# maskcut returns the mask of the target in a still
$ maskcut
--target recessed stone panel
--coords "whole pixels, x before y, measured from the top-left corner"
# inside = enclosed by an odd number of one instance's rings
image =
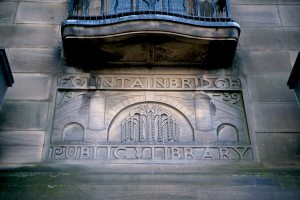
[[[33,102],[20,101],[5,101],[2,106],[0,113],[0,130],[45,130],[47,125],[48,102],[32,101]]]
[[[14,76],[15,83],[14,83],[13,87],[8,90],[6,95],[6,99],[9,100],[48,100],[50,94],[51,80],[51,76],[46,74],[33,74],[19,73],[15,73]]]
[[[251,101],[258,102],[296,102],[296,99],[294,94],[292,90],[290,90],[287,86],[287,81],[289,77],[289,74],[284,74],[280,75],[273,75],[249,76],[247,77],[248,83],[248,88],[250,96]]]
[[[1,164],[12,164],[33,163],[40,162],[41,160],[45,132],[39,131],[2,131],[0,134],[0,160]]]
[[[20,2],[18,8],[16,18],[16,23],[34,23],[53,24],[57,24],[61,22],[66,16],[66,10],[67,6],[66,3],[56,2],[58,3],[52,2]]]
[[[300,164],[300,151],[299,153],[300,145],[300,133],[256,133],[258,145],[261,161],[263,164],[284,165],[291,165]]]
[[[254,118],[254,127],[256,132],[263,132],[268,133],[272,132],[275,133],[280,132],[278,133],[285,132],[298,132],[300,129],[300,110],[296,102],[294,103],[252,103],[252,110]]]
[[[251,144],[244,106],[241,79],[233,77],[212,77],[167,75],[163,76],[123,75],[79,75],[63,76],[58,78],[58,88],[55,106],[50,145],[45,151],[48,151],[48,159],[57,161],[84,162],[88,161],[106,163],[197,163],[209,160],[225,162],[232,161],[250,162],[256,160]]]

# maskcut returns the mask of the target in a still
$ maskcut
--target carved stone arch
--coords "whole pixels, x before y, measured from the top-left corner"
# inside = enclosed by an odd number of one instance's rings
[[[223,117],[225,118],[219,118],[218,120],[214,121],[214,128],[217,129],[218,129],[219,126],[223,124],[230,124],[237,128],[237,130],[241,130],[243,129],[243,125],[241,120],[236,118],[230,117],[225,117],[227,118]]]
[[[236,129],[238,141],[234,141],[236,142],[246,144],[248,144],[250,139],[248,133],[247,129],[245,126],[245,122],[237,118],[231,117],[225,117],[221,118],[217,119],[219,120],[214,121],[214,128],[216,131],[215,133],[218,138],[218,142],[220,139],[219,137],[220,133],[220,128],[222,125],[225,126],[230,129],[230,127],[233,128],[232,130]],[[234,142],[232,141],[225,141],[228,142]],[[220,142],[222,142],[221,140]]]
[[[190,122],[184,114],[174,107],[167,104],[162,103],[158,102],[142,102],[129,105],[115,115],[108,128],[108,142],[124,142],[128,141],[133,142],[159,142],[163,143],[168,142],[192,142],[195,140],[194,135],[194,131],[192,126]],[[126,132],[132,134],[128,136],[124,135]],[[168,134],[168,140],[162,137],[167,137]],[[157,130],[159,126],[162,130]],[[164,125],[168,123],[170,125]],[[149,128],[150,126],[155,128]],[[173,130],[170,132],[171,128]]]
[[[74,117],[69,116],[67,117],[66,117],[53,127],[53,129],[51,139],[52,142],[61,142],[62,140],[63,130],[66,125],[72,123],[77,123],[82,125],[85,131],[85,128],[86,130],[85,124],[87,124],[87,122],[85,118],[79,118],[74,116]]]
[[[121,102],[118,105],[107,111],[107,113],[109,113],[110,114],[106,116],[106,122],[105,120],[106,125],[105,126],[109,128],[111,124],[112,121],[117,114],[127,107],[130,106],[140,103],[159,103],[164,104],[171,107],[175,109],[179,112],[185,114],[183,114],[187,119],[193,128],[196,126],[196,122],[194,116],[196,115],[192,113],[191,113],[189,109],[184,105],[179,102],[175,102],[177,103],[172,105],[173,101],[153,99],[149,99],[145,101],[144,99],[138,98],[130,98],[128,101],[128,99]],[[131,102],[133,103],[128,103]]]
[[[62,130],[67,124],[72,123],[77,123],[81,124],[85,129],[87,127],[83,126],[87,123],[87,120],[83,118],[79,118],[75,116],[71,117],[73,116],[68,116],[70,117],[65,117],[65,119],[60,122],[55,128],[58,129]]]
[[[72,122],[67,124],[66,124],[62,130],[61,139],[63,141],[83,141],[84,139],[85,128],[82,125],[82,124],[74,122]]]
[[[233,125],[228,123],[223,123],[225,124],[221,124],[217,129],[217,134],[218,142],[222,141],[223,142],[239,142],[239,133],[237,128]]]

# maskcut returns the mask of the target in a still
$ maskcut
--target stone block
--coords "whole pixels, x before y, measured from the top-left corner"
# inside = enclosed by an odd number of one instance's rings
[[[51,76],[44,74],[32,74],[20,73],[16,73],[15,72],[14,77],[15,82],[12,88],[11,88],[7,91],[6,100],[47,100],[49,97],[51,86]]]
[[[53,47],[57,48],[60,42],[59,37],[59,25],[40,25],[8,24],[0,24],[0,44],[4,47],[45,47],[49,48]]]
[[[232,5],[231,8],[233,19],[243,26],[246,25],[267,26],[280,26],[281,24],[280,19],[278,13],[277,6],[273,5]]]
[[[286,73],[290,73],[292,66],[290,61],[289,52],[285,51],[278,50],[272,51],[264,50],[261,50],[257,51],[237,51],[236,56],[237,59],[240,66],[240,71],[242,74],[251,75],[257,75],[268,74],[272,75]]]
[[[261,5],[262,4],[275,4],[277,3],[276,0],[230,0],[230,2],[232,5],[239,4],[255,5],[257,4]]]
[[[277,4],[300,4],[300,1],[298,0],[277,0]]]
[[[300,26],[300,9],[300,5],[280,5],[282,6],[278,6],[278,8],[281,20],[283,26]]]
[[[0,164],[14,164],[31,163],[40,162],[41,160],[45,132],[41,131],[2,131],[0,134]]]
[[[300,27],[284,27],[283,30],[284,37],[283,42],[284,40],[283,47],[286,49],[292,49],[299,50],[300,48]]]
[[[4,102],[0,111],[0,130],[45,130],[47,125],[47,119],[48,107],[49,103],[45,102],[37,101],[25,102],[27,101],[4,101]]]
[[[284,44],[284,37],[287,37],[287,35],[283,35],[283,31],[282,28],[278,27],[271,27],[251,26],[243,26],[241,34],[239,44],[239,48],[246,49],[268,49],[270,50],[275,49],[279,49],[283,48]]]
[[[16,18],[16,23],[32,23],[55,24],[59,24],[61,21],[67,17],[66,15],[67,11],[67,7],[66,3],[56,2],[20,2],[18,6],[18,8]]]
[[[61,54],[61,49],[55,48],[11,48],[9,49],[8,58],[13,72],[39,72],[43,73],[52,72],[60,72],[61,70],[61,61],[62,63]]]
[[[0,23],[12,23],[14,20],[15,14],[17,7],[17,2],[0,2]]]
[[[287,86],[287,81],[289,78],[289,74],[283,74],[281,75],[271,75],[249,76],[247,77],[249,94],[251,101],[256,102],[296,102],[296,99],[292,90],[290,90]]]
[[[291,66],[294,66],[297,56],[299,52],[299,50],[292,50],[288,51],[289,53],[290,58],[291,62],[290,60],[291,63]]]
[[[300,151],[299,153],[300,145],[300,133],[257,133],[256,135],[260,156],[261,161],[263,164],[284,165],[291,165],[300,164]]]
[[[277,132],[299,132],[300,128],[300,110],[296,102],[294,103],[256,103],[252,104],[252,108],[254,125],[255,131],[258,132],[268,133],[272,132],[276,133]]]

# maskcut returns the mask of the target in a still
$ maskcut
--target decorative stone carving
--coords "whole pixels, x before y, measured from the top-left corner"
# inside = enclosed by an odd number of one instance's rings
[[[250,161],[254,159],[243,101],[241,82],[238,78],[203,77],[149,76],[111,76],[107,75],[95,76],[76,75],[68,77],[59,77],[58,88],[48,159],[61,160],[88,160],[98,162],[108,162],[112,163],[133,162],[143,163],[152,162],[198,162],[202,160],[240,160]]]
[[[180,138],[180,125],[172,115],[168,112],[159,107],[157,107],[152,104],[149,104],[139,107],[131,112],[127,118],[122,122],[121,129],[121,135],[123,143],[130,142],[150,142],[154,141],[159,142],[179,142]]]

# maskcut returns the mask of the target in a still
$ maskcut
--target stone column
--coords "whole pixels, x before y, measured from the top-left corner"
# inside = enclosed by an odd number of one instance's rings
[[[196,92],[194,95],[195,108],[196,120],[196,128],[204,131],[207,130],[211,130],[213,127],[212,119],[211,108],[210,101],[211,103],[211,98],[203,92]]]
[[[100,91],[96,91],[90,98],[90,102],[89,121],[89,128],[92,129],[104,129],[105,127],[105,97]]]

